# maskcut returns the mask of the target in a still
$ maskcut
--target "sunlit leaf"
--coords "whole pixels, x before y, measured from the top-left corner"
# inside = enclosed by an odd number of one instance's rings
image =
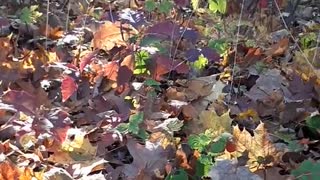
[[[195,70],[200,71],[204,69],[204,68],[208,63],[208,59],[206,58],[201,54],[198,58],[199,59],[195,61],[192,65],[195,69]]]
[[[198,9],[199,4],[200,0],[191,0],[191,4],[193,9],[196,10]]]
[[[237,125],[233,129],[233,135],[234,141],[236,145],[237,151],[241,152],[248,151],[249,153],[249,162],[248,160],[249,169],[253,172],[260,168],[263,168],[272,165],[278,158],[280,154],[279,153],[269,139],[269,137],[267,131],[264,126],[264,123],[260,123],[256,129],[254,131],[254,136],[253,136],[246,130],[241,131]]]

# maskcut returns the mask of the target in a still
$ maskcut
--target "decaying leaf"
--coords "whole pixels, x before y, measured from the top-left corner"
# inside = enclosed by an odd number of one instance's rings
[[[212,138],[215,138],[225,132],[230,132],[231,130],[231,124],[232,120],[229,115],[229,111],[220,116],[217,115],[216,112],[212,111],[205,110],[205,111],[200,112],[198,121],[196,120],[190,122],[190,130],[193,134],[197,134],[205,131],[208,130],[212,133]]]
[[[101,49],[108,51],[115,47],[124,46],[126,46],[128,39],[134,35],[138,33],[137,32],[133,27],[131,27],[127,24],[122,24],[118,22],[113,23],[109,21],[108,21],[100,27],[98,31],[94,34],[93,45],[94,48]]]
[[[128,149],[134,160],[131,164],[126,164],[124,167],[123,171],[126,176],[126,179],[135,179],[140,175],[141,175],[143,179],[155,179],[157,174],[162,175],[164,174],[164,169],[167,162],[167,160],[170,154],[169,153],[168,148],[164,149],[159,142],[153,143],[147,141],[145,146],[138,143],[132,139],[128,139],[127,145]]]
[[[237,151],[242,152],[246,151],[247,150],[249,152],[248,157],[249,157],[248,164],[250,171],[254,172],[255,171],[259,169],[262,169],[268,166],[272,166],[277,160],[278,159],[280,154],[274,146],[270,140],[266,129],[264,125],[265,124],[261,122],[258,126],[253,132],[253,137],[245,128],[242,132],[239,128],[239,126],[235,126],[233,129],[233,135],[234,141],[236,145]]]

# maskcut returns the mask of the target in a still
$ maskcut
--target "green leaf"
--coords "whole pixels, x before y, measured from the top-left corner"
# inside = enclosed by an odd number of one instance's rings
[[[135,58],[135,65],[134,74],[143,74],[147,72],[147,68],[146,66],[147,60],[151,59],[150,58],[150,54],[146,51],[140,51],[136,53]]]
[[[123,123],[119,124],[116,128],[119,132],[124,134],[127,133],[128,129],[128,125],[130,124],[127,123]]]
[[[195,61],[192,65],[195,70],[200,71],[208,64],[208,59],[201,54],[198,58],[199,59]]]
[[[143,122],[143,113],[141,112],[130,116],[129,120],[128,129],[129,132],[135,134],[136,136],[139,132],[139,124]]]
[[[151,12],[153,12],[156,8],[156,4],[154,0],[147,0],[145,3],[145,7],[146,11]]]
[[[149,135],[144,129],[139,129],[139,131],[136,135],[143,140],[144,140],[148,139]]]
[[[319,133],[320,127],[320,115],[314,115],[316,116],[309,117],[306,121],[306,123],[311,132],[313,132],[315,134]]]
[[[306,161],[303,161],[299,167],[299,168],[296,169],[291,171],[291,175],[295,176],[296,177],[300,177],[296,179],[318,179],[318,178],[320,175],[320,162],[314,163],[309,160],[304,160]]]
[[[226,12],[226,8],[227,2],[226,0],[209,0],[209,11],[210,9],[213,13],[217,13],[218,12],[224,14]]]
[[[147,86],[155,88],[157,90],[161,90],[160,85],[162,85],[158,82],[152,79],[148,79],[146,80],[145,80],[144,84]]]
[[[227,139],[223,138],[221,138],[216,142],[212,143],[210,147],[210,152],[213,153],[219,153],[224,151],[225,149],[225,147],[227,143]]]
[[[173,7],[173,4],[167,0],[163,0],[160,4],[158,10],[159,8],[159,11],[160,13],[169,14]]]
[[[130,123],[137,124],[141,124],[139,123],[143,122],[143,113],[141,112],[138,113],[130,116],[129,121]]]
[[[199,160],[199,162],[205,165],[212,165],[213,164],[212,160],[212,156],[201,154],[201,155],[198,160]]]
[[[180,169],[176,171],[175,170],[174,174],[171,174],[166,177],[165,180],[184,180],[188,179],[188,175],[186,171],[182,169]]]
[[[199,151],[202,152],[211,141],[211,137],[208,136],[202,133],[198,135],[190,135],[188,139],[188,144],[191,148]]]
[[[31,6],[29,7],[31,8],[25,7],[21,10],[19,18],[22,22],[27,23],[35,23],[40,16],[42,16],[42,12],[41,14],[38,10],[37,12],[38,6],[39,5],[35,5]]]
[[[197,10],[199,5],[199,0],[191,0],[191,3],[193,10]]]
[[[217,39],[215,40],[210,40],[208,44],[208,47],[213,49],[217,51],[220,55],[225,53],[226,52],[228,48],[228,44],[226,40],[227,39]]]

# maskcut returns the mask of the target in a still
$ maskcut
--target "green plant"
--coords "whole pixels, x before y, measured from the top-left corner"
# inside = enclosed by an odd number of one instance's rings
[[[117,126],[117,130],[124,134],[130,133],[139,137],[143,139],[143,140],[147,139],[148,135],[147,132],[139,127],[142,122],[143,124],[143,118],[144,114],[141,112],[138,113],[130,116],[129,121],[128,123],[122,123]]]
[[[157,2],[154,0],[147,0],[144,7],[147,12],[152,12],[156,10],[158,10],[159,13],[169,14],[170,12],[173,8],[173,3],[171,1],[167,0],[163,0],[159,2]]]
[[[308,49],[316,46],[317,36],[317,34],[313,32],[308,34],[303,35],[301,39],[300,40],[300,44],[301,42],[302,49]]]
[[[226,39],[221,38],[223,39],[210,40],[208,44],[208,48],[209,47],[215,50],[221,55],[223,55],[227,50],[229,46],[226,40]]]
[[[166,180],[183,180],[188,179],[188,175],[186,171],[182,169],[179,169],[175,171],[174,172],[169,174],[165,179]]]
[[[144,74],[148,72],[147,69],[146,65],[148,60],[150,59],[150,54],[146,51],[142,50],[142,51],[137,52],[135,58],[135,63],[134,74],[140,75],[138,74]]]
[[[190,135],[188,139],[188,144],[192,149],[197,150],[200,154],[200,156],[197,161],[197,175],[200,176],[206,175],[209,171],[214,162],[214,157],[215,157],[224,151],[228,141],[228,138],[231,136],[227,133],[224,133],[214,140],[212,137],[212,133],[209,131],[205,131],[207,132],[196,135]]]
[[[219,13],[224,14],[226,13],[227,1],[225,0],[210,0],[208,1],[209,5],[209,10],[213,12],[214,13]]]
[[[19,19],[24,23],[33,23],[37,22],[37,19],[42,16],[42,12],[41,14],[37,9],[38,9],[38,5],[34,5],[29,7],[24,7],[19,14]]]
[[[296,179],[301,180],[314,180],[319,179],[320,173],[320,164],[319,162],[315,163],[309,160],[304,160],[299,167],[298,169],[292,170],[291,175],[293,175]]]
[[[201,71],[208,63],[208,59],[201,54],[196,61],[192,63],[192,67],[197,71]]]

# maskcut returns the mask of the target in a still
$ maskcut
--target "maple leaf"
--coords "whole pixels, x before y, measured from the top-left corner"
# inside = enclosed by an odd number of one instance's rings
[[[267,166],[272,166],[273,164],[278,158],[280,154],[274,146],[269,139],[267,131],[265,127],[264,128],[264,123],[261,122],[258,126],[253,132],[255,136],[251,136],[251,134],[245,129],[242,131],[240,130],[238,125],[234,127],[233,128],[233,139],[236,146],[237,151],[240,152],[248,151],[248,155],[249,159],[247,163],[248,163],[250,171],[254,172],[255,171],[261,168],[263,168]]]
[[[115,47],[126,46],[126,41],[128,41],[130,37],[138,33],[137,32],[133,27],[131,27],[127,24],[122,24],[119,22],[113,23],[109,21],[108,21],[100,27],[98,31],[94,34],[93,43],[93,47],[98,49],[102,49],[108,51]]]
[[[210,131],[211,137],[214,138],[215,138],[221,135],[222,133],[231,131],[231,124],[232,120],[229,116],[229,111],[220,116],[217,115],[216,112],[212,111],[204,110],[206,111],[202,111],[199,116],[199,121],[193,122],[195,121],[191,121],[191,125],[192,129],[190,129],[192,133],[196,134],[206,131],[204,130]]]

